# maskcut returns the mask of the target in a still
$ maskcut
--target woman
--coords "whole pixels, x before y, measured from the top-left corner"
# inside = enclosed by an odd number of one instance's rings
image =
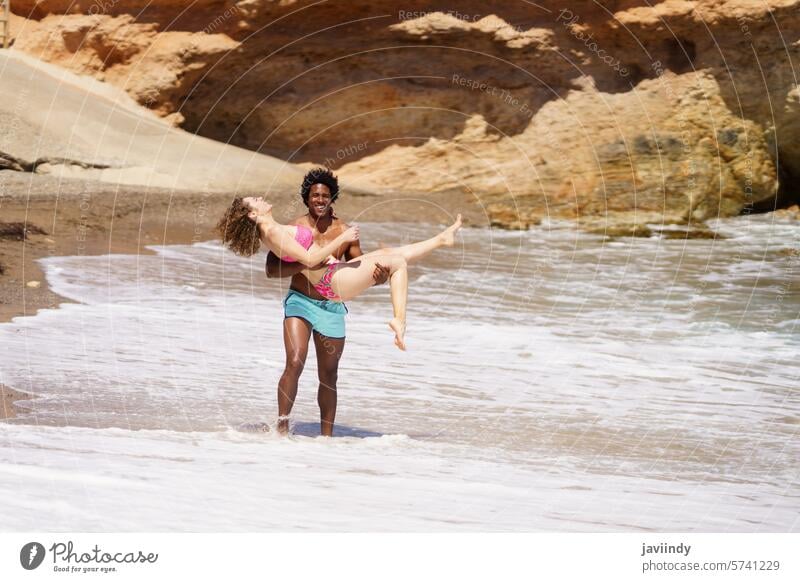
[[[271,205],[261,197],[236,197],[217,226],[224,244],[240,256],[250,256],[258,252],[261,243],[285,261],[295,260],[308,267],[305,275],[319,293],[331,301],[345,302],[355,298],[374,284],[373,273],[378,262],[389,268],[389,278],[394,316],[388,324],[395,334],[395,345],[405,351],[404,341],[408,284],[407,264],[423,257],[441,246],[453,246],[455,234],[462,224],[460,213],[453,225],[431,239],[397,248],[388,248],[368,253],[347,262],[339,262],[331,255],[340,245],[357,240],[359,236],[358,227],[351,227],[322,248],[315,244],[308,227],[281,225],[273,218]]]

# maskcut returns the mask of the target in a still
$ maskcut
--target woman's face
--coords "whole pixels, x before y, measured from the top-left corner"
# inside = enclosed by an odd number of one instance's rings
[[[252,211],[256,213],[256,215],[263,215],[268,213],[272,210],[272,205],[267,202],[263,197],[246,197],[242,199],[244,204]]]

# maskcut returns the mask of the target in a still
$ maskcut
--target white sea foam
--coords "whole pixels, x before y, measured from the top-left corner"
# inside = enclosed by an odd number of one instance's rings
[[[0,492],[7,495],[7,530],[345,530],[790,531],[796,528],[800,414],[797,257],[776,249],[797,247],[799,228],[750,216],[740,231],[734,219],[714,224],[730,239],[689,241],[654,238],[611,241],[578,234],[572,226],[554,222],[520,234],[467,229],[456,248],[440,252],[412,270],[407,353],[396,351],[386,325],[391,313],[387,287],[375,288],[349,305],[347,348],[341,362],[336,440],[317,439],[316,372],[312,347],[293,416],[296,436],[286,441],[268,433],[239,431],[242,424],[274,421],[276,385],[283,368],[282,299],[286,284],[263,277],[263,255],[244,261],[212,243],[154,248],[156,255],[50,258],[42,263],[53,290],[77,302],[0,326],[0,382],[40,396],[22,404],[18,419],[0,425]],[[405,224],[400,236],[388,225],[362,225],[362,237],[395,244],[430,236],[432,227]]]

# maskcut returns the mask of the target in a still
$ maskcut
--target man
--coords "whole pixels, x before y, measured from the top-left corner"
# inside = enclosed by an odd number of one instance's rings
[[[292,277],[290,289],[284,301],[284,341],[286,356],[285,368],[278,384],[278,431],[288,433],[289,416],[296,397],[299,379],[306,361],[309,340],[313,336],[317,358],[319,383],[318,394],[322,436],[332,436],[337,404],[338,365],[345,345],[345,315],[347,310],[344,304],[327,300],[318,293],[302,273],[305,268],[302,264],[283,262],[270,251],[266,264],[267,277]],[[339,194],[338,180],[328,169],[316,168],[307,173],[302,183],[300,194],[309,211],[291,223],[311,228],[315,243],[321,246],[333,240],[349,226],[335,216],[332,206]],[[362,256],[359,240],[342,245],[334,254],[341,261]],[[388,268],[377,264],[373,277],[376,285],[387,281],[389,274]]]

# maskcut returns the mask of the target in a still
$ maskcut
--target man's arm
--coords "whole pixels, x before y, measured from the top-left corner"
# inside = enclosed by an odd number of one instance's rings
[[[268,254],[266,261],[266,274],[268,278],[280,278],[291,277],[298,273],[302,272],[306,268],[302,263],[296,262],[289,262],[281,261],[275,254],[270,251]]]
[[[346,260],[348,260],[362,256],[364,254],[360,246],[360,240],[355,240],[350,243],[344,254]],[[344,228],[349,228],[349,225],[344,224]]]

